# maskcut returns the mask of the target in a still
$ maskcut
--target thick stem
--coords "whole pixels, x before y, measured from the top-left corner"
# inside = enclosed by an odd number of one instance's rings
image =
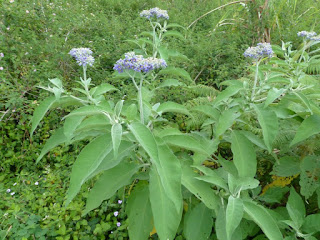
[[[255,93],[256,87],[258,80],[258,72],[260,61],[259,59],[256,64],[256,70],[255,74],[254,85],[252,90],[251,99],[253,101],[255,97]]]
[[[139,89],[138,90],[139,105],[140,115],[140,120],[142,124],[144,124],[144,120],[143,105],[142,93],[142,89],[143,77],[141,76]]]
[[[306,49],[306,39],[305,41],[304,39],[303,44],[302,52],[299,59],[299,64],[301,62],[303,55]]]

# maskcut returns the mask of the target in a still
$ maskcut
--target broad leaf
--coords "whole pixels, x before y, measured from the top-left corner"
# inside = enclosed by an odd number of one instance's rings
[[[159,161],[155,163],[156,169],[160,177],[162,185],[168,198],[173,202],[176,207],[177,212],[181,211],[182,196],[181,191],[181,167],[180,162],[170,149],[164,142],[157,138],[158,155]]]
[[[290,193],[286,207],[290,216],[290,217],[297,227],[300,228],[302,225],[304,221],[304,219],[306,215],[306,211],[304,203],[302,199],[298,193],[293,189],[295,188],[291,188]]]
[[[126,210],[128,217],[128,226],[129,224],[128,230],[130,239],[135,240],[148,240],[149,234],[152,230],[153,226],[153,219],[150,201],[149,198],[149,192],[148,185],[140,181],[135,187],[129,196],[126,208]]]
[[[319,156],[315,156],[309,155],[303,159],[300,166],[301,170],[300,179],[299,183],[301,187],[300,192],[303,196],[307,199],[312,196],[315,191],[320,187],[320,180],[319,182],[320,174],[320,158]]]
[[[211,234],[213,222],[213,218],[212,213],[203,203],[199,203],[189,212],[186,215],[184,223],[184,234],[187,240],[207,240]]]
[[[276,221],[275,220],[265,208],[252,202],[248,201],[243,201],[244,210],[252,219],[262,230],[267,237],[271,240],[282,240],[283,238]]]
[[[156,166],[152,166],[150,172],[150,182],[149,186],[151,207],[152,209],[154,224],[158,235],[160,239],[172,240],[174,239],[181,220],[182,211],[178,212],[174,202],[169,198],[164,188],[160,177],[155,167]],[[182,200],[180,204],[182,205]]]
[[[319,232],[320,230],[320,215],[319,213],[317,214],[313,214],[309,215],[306,217],[302,227],[303,230],[308,233]]]
[[[163,75],[178,76],[183,78],[189,81],[189,82],[193,82],[193,81],[188,72],[185,70],[181,68],[169,67],[166,68],[159,71],[159,75]]]
[[[166,31],[163,35],[163,39],[164,38],[171,36],[178,38],[182,40],[185,40],[185,38],[180,32],[171,30],[170,31]]]
[[[291,146],[308,138],[316,134],[320,133],[320,116],[314,114],[305,119],[299,127],[295,136],[290,145]]]
[[[107,92],[113,91],[117,91],[119,89],[117,89],[113,86],[107,83],[104,83],[91,89],[90,92],[94,97],[96,97]]]
[[[273,170],[271,174],[282,177],[287,177],[295,175],[300,173],[301,172],[300,167],[300,160],[298,157],[290,156],[286,156],[281,158],[280,158],[278,162],[273,165]]]
[[[219,94],[213,102],[215,106],[218,106],[219,103],[228,99],[232,96],[238,93],[243,87],[244,86],[237,85],[233,85],[228,87],[220,93]]]
[[[111,134],[113,146],[114,155],[115,157],[117,156],[119,147],[121,142],[122,134],[122,125],[120,123],[116,123],[112,126],[111,130]]]
[[[182,113],[180,114],[190,115],[190,113],[185,106],[182,105],[174,102],[165,102],[160,105],[157,110],[159,112],[165,113],[165,112]]]
[[[278,133],[278,119],[275,113],[269,109],[263,109],[260,107],[254,104],[252,104],[252,105],[255,110],[257,114],[259,123],[262,129],[264,142],[268,149],[269,153],[271,153],[272,149],[272,144],[276,137]]]
[[[56,98],[55,96],[51,96],[42,101],[38,107],[35,110],[31,120],[32,125],[30,133],[30,134],[32,138],[33,134],[34,131],[37,127],[40,122],[45,115],[46,113],[50,108],[56,100]]]
[[[273,88],[268,92],[267,99],[265,101],[264,108],[265,108],[269,105],[279,97],[285,92],[285,89],[281,89]]]
[[[87,145],[84,148],[78,156],[76,161],[73,166],[72,170],[71,175],[70,185],[67,194],[66,206],[67,206],[76,195],[79,191],[82,185],[85,181],[96,169],[107,155],[112,149],[112,143],[111,138],[109,134],[105,134],[98,137],[92,141]]]
[[[122,163],[113,168],[106,171],[102,174],[94,185],[94,186],[89,193],[87,200],[86,207],[84,211],[83,215],[85,215],[90,211],[100,206],[103,201],[110,198],[115,194],[117,190],[131,183],[132,177],[138,170],[140,166],[134,163],[122,162]]]
[[[267,148],[263,140],[251,132],[247,131],[241,131],[239,132],[243,135],[254,144],[259,147],[265,150],[267,150]]]
[[[228,204],[226,210],[226,228],[227,238],[228,240],[231,239],[233,233],[240,223],[242,219],[243,215],[243,204],[242,199],[238,198],[234,198],[233,196],[229,196],[228,200]]]
[[[143,124],[138,122],[135,122],[131,124],[130,123],[129,128],[137,140],[138,142],[148,154],[150,157],[152,162],[158,162],[158,151],[157,144],[153,135],[149,129],[144,125]]]
[[[217,209],[218,205],[220,201],[219,197],[215,194],[214,190],[211,188],[211,184],[201,181],[196,178],[200,176],[186,163],[182,163],[182,184],[192,193],[199,199],[210,209]]]
[[[196,179],[213,184],[225,189],[228,190],[228,188],[227,184],[223,178],[218,175],[215,171],[203,166],[195,166],[195,167],[206,175],[202,176],[196,177]]]
[[[191,136],[190,136],[186,134],[180,134],[178,135],[170,135],[163,137],[163,140],[169,145],[177,146],[178,147],[200,153],[205,154],[208,156],[209,154],[206,150],[201,144],[201,143]]]
[[[218,240],[227,240],[226,225],[226,213],[224,208],[222,207],[220,207],[217,211],[217,215],[215,223],[215,230]]]
[[[168,87],[175,86],[179,86],[184,85],[184,84],[175,79],[167,79],[163,81],[158,87],[159,88]]]
[[[231,148],[233,155],[233,161],[238,171],[239,176],[242,177],[254,177],[256,173],[257,163],[255,151],[250,141],[240,133],[237,131],[233,131],[232,133]]]
[[[63,128],[60,128],[56,130],[47,141],[42,150],[39,156],[36,161],[37,164],[47,152],[48,153],[51,149],[52,149],[57,146],[67,141],[67,139],[65,135],[64,134]]]
[[[225,111],[221,114],[217,124],[216,127],[216,136],[218,137],[221,135],[233,125],[235,121],[240,115],[240,114],[236,109],[232,108]]]
[[[86,116],[72,116],[67,118],[66,119],[63,128],[64,134],[66,137],[66,138],[70,140],[72,138],[73,134],[76,129],[81,123],[85,117]]]

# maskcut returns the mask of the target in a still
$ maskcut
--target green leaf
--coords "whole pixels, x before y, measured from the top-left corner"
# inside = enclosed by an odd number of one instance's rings
[[[199,199],[210,209],[216,209],[218,208],[218,204],[220,201],[219,197],[215,194],[213,189],[211,188],[211,184],[201,181],[196,178],[200,176],[186,163],[182,163],[182,184],[192,193]]]
[[[174,202],[169,198],[165,190],[160,177],[155,166],[152,166],[150,172],[150,182],[149,186],[151,207],[152,209],[154,224],[155,228],[160,239],[173,240],[175,236],[181,220],[182,211],[178,212]],[[182,205],[182,200],[180,204]]]
[[[51,96],[42,101],[38,107],[35,110],[31,120],[32,125],[30,133],[30,134],[32,138],[33,134],[34,131],[37,127],[40,122],[45,115],[46,113],[50,108],[56,100],[56,98],[55,96]]]
[[[143,124],[138,122],[135,122],[131,124],[130,123],[129,128],[139,143],[148,154],[150,157],[152,162],[154,163],[159,161],[158,158],[158,151],[157,144],[153,135],[149,129],[144,125]]]
[[[215,106],[218,106],[218,102],[219,103],[223,101],[226,101],[228,99],[232,96],[238,93],[243,87],[242,85],[233,85],[226,88],[226,89],[219,93],[219,94],[215,99],[213,102]]]
[[[119,147],[121,142],[122,136],[122,125],[120,123],[116,123],[112,126],[111,130],[111,134],[113,146],[114,155],[115,157],[117,156]]]
[[[272,144],[276,137],[278,133],[278,120],[277,116],[274,112],[269,109],[263,109],[254,104],[252,104],[252,105],[255,110],[257,114],[259,123],[262,129],[264,142],[268,149],[269,153],[271,153],[272,149]]]
[[[185,38],[180,32],[171,30],[172,31],[166,31],[163,35],[163,39],[167,37],[172,36],[178,38],[182,40],[185,40]]]
[[[128,226],[129,238],[133,240],[148,240],[149,235],[153,228],[153,219],[150,201],[149,198],[149,192],[148,185],[140,181],[135,187],[129,196],[127,204],[126,210],[128,217]]]
[[[207,240],[211,234],[213,222],[213,218],[212,213],[203,203],[198,203],[192,210],[187,212],[184,222],[184,236],[185,236],[187,240]]]
[[[315,191],[319,188],[320,184],[319,180],[320,176],[320,161],[319,156],[306,156],[302,161],[300,166],[301,170],[300,179],[299,183],[301,187],[300,192],[303,196],[307,199],[312,196]]]
[[[263,140],[261,139],[257,136],[251,132],[247,131],[243,131],[243,130],[239,132],[243,135],[254,144],[259,147],[265,150],[267,150],[267,148]]]
[[[119,118],[120,115],[122,110],[124,100],[119,100],[121,101],[118,101],[114,109],[114,111],[115,115]]]
[[[240,133],[238,131],[234,131],[232,132],[231,143],[231,148],[233,155],[233,161],[238,171],[239,176],[242,177],[254,177],[256,173],[257,163],[255,150],[254,149],[251,142],[245,137]]]
[[[218,137],[221,135],[233,125],[235,121],[240,115],[240,114],[237,110],[233,108],[234,109],[229,109],[225,111],[223,111],[216,126],[216,136]]]
[[[138,112],[136,104],[131,104],[131,105],[127,107],[123,113],[124,117],[125,115],[126,117],[129,121],[135,120],[138,116]]]
[[[105,157],[112,149],[112,144],[110,134],[105,134],[98,137],[92,141],[87,145],[84,148],[78,156],[76,161],[73,166],[72,170],[71,175],[70,185],[67,194],[66,206],[67,206],[76,195],[79,191],[82,185],[85,181],[96,169],[100,164]]]
[[[305,119],[299,127],[295,136],[290,145],[291,146],[308,138],[316,134],[320,133],[320,116],[314,114]]]
[[[282,177],[287,177],[295,175],[300,173],[301,172],[300,167],[300,160],[298,157],[290,156],[286,156],[281,158],[280,158],[278,162],[274,164],[272,173],[271,174]]]
[[[181,28],[185,30],[186,28],[181,25],[175,23],[171,23],[167,25],[166,28],[168,29],[176,27]]]
[[[83,215],[85,215],[92,210],[100,206],[103,201],[110,198],[115,194],[117,190],[131,183],[132,181],[132,176],[139,170],[140,166],[134,163],[123,162],[118,165],[104,172],[99,178],[89,193],[87,200],[86,207],[84,211]]]
[[[76,129],[81,123],[85,117],[86,116],[72,116],[67,118],[66,119],[63,128],[64,134],[66,137],[66,138],[70,140],[72,138],[73,134]]]
[[[283,238],[276,221],[275,220],[265,208],[250,201],[243,201],[244,210],[252,219],[262,230],[267,237],[271,240],[282,240]]]
[[[224,207],[220,207],[217,211],[217,215],[215,225],[215,229],[217,237],[220,240],[227,240],[226,225],[226,213]]]
[[[228,188],[227,184],[223,178],[218,175],[215,171],[210,169],[210,168],[203,166],[195,166],[195,167],[206,175],[202,176],[196,177],[196,179],[213,184],[225,189],[228,190]]]
[[[186,134],[179,135],[172,135],[164,136],[163,139],[168,145],[176,146],[185,149],[205,154],[209,156],[209,154],[206,150],[200,143],[200,142],[191,136],[190,136]]]
[[[50,151],[50,150],[59,145],[67,141],[67,139],[65,135],[64,136],[63,128],[60,128],[56,130],[47,141],[42,150],[39,156],[36,161],[37,164],[41,159],[42,159],[44,155]]]
[[[199,105],[201,106],[197,106],[193,108],[192,107],[192,111],[200,112],[201,113],[215,120],[218,120],[220,116],[220,112],[213,107],[214,106],[204,105]]]
[[[281,89],[273,88],[268,92],[267,99],[265,101],[264,108],[265,108],[269,105],[275,100],[282,95],[285,91],[285,89]]]
[[[243,215],[243,204],[242,199],[238,198],[234,198],[233,196],[229,196],[228,200],[228,204],[226,210],[226,228],[227,238],[228,240],[231,239],[233,233],[240,223],[242,219]]]
[[[118,89],[117,89],[113,86],[107,83],[104,83],[100,85],[95,87],[90,90],[90,94],[94,96],[95,97],[96,97],[103,94],[107,92],[114,91],[118,91]]]
[[[189,82],[193,82],[193,81],[188,72],[185,70],[181,68],[169,67],[166,68],[159,71],[159,75],[163,75],[178,76],[183,78],[189,81]]]
[[[89,116],[103,114],[103,110],[104,111],[108,110],[102,107],[90,105],[88,106],[84,106],[77,109],[73,111],[63,118],[67,118],[73,116]]]
[[[308,109],[311,114],[313,113],[312,110],[311,104],[307,97],[302,93],[300,92],[293,92],[301,101]]]
[[[167,79],[163,81],[158,87],[159,88],[167,87],[176,86],[174,87],[179,86],[183,86],[184,84],[175,79]]]
[[[295,191],[293,187],[292,187],[290,191],[290,197],[289,195],[288,201],[286,207],[288,211],[290,217],[296,225],[299,229],[302,225],[304,221],[306,214],[305,206],[303,201],[299,194]]]
[[[313,214],[309,215],[306,217],[302,227],[302,230],[304,230],[304,232],[311,233],[319,232],[320,230],[320,215],[319,213],[317,214]]]
[[[185,106],[182,105],[174,102],[164,102],[166,103],[162,103],[158,108],[157,111],[160,112],[164,113],[167,112],[182,113],[180,114],[190,115],[190,113]]]
[[[155,163],[156,168],[161,180],[162,185],[166,193],[168,198],[175,204],[177,212],[181,211],[182,196],[181,191],[181,166],[179,161],[175,155],[174,155],[170,149],[164,142],[157,138],[158,156],[159,161]]]

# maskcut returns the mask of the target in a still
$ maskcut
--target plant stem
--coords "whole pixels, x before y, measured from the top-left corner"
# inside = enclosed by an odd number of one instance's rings
[[[141,76],[139,89],[138,90],[139,107],[140,113],[140,120],[143,125],[144,123],[144,119],[143,106],[142,91],[143,76]]]
[[[252,90],[251,99],[253,101],[255,97],[255,91],[258,80],[258,72],[260,61],[259,59],[256,64],[256,70],[255,74],[254,85]]]

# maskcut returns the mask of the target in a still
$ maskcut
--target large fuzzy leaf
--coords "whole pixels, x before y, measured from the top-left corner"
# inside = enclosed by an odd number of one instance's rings
[[[268,149],[269,153],[271,153],[272,149],[272,144],[276,137],[278,133],[278,120],[277,116],[272,110],[268,109],[264,109],[254,104],[252,105],[255,110],[257,114],[259,123],[262,129],[264,142]]]
[[[183,164],[182,162],[182,184],[192,193],[199,199],[210,209],[217,209],[219,201],[220,201],[219,197],[215,194],[213,189],[211,188],[211,184],[208,183],[197,179],[197,177],[201,177],[188,165],[189,164],[184,162]]]
[[[153,216],[155,228],[160,239],[173,240],[175,236],[181,220],[182,211],[178,212],[174,202],[169,198],[164,188],[160,177],[155,166],[152,166],[149,174],[150,178],[149,190],[150,192],[150,199]],[[182,208],[182,200],[181,202],[181,210]]]
[[[149,198],[149,189],[147,184],[143,182],[139,182],[129,196],[127,204],[126,210],[128,217],[128,226],[129,224],[128,230],[130,239],[135,240],[148,240],[149,234],[152,230],[153,226],[153,219],[150,201]]]
[[[251,142],[245,137],[240,133],[237,131],[233,131],[232,134],[231,144],[231,148],[233,155],[233,161],[238,171],[239,176],[242,177],[255,177],[257,165],[256,154]]]
[[[227,239],[231,239],[233,233],[240,223],[242,219],[243,215],[243,204],[242,199],[238,198],[234,198],[233,196],[229,196],[228,200],[228,204],[226,210],[226,229]]]
[[[165,113],[165,112],[182,113],[180,114],[190,115],[190,113],[185,106],[182,105],[174,102],[165,102],[160,105],[157,110],[159,112]]]
[[[305,119],[299,127],[295,136],[290,145],[291,146],[304,140],[316,134],[320,133],[320,116],[315,114]]]
[[[206,240],[208,239],[210,235],[212,230],[213,220],[212,211],[206,207],[203,203],[199,203],[189,212],[186,215],[184,223],[184,234],[187,240]]]
[[[115,194],[117,190],[131,183],[131,179],[133,175],[137,172],[140,166],[134,163],[123,162],[115,167],[104,172],[99,178],[90,192],[87,200],[86,207],[83,214],[85,215],[90,211],[98,207],[105,200],[111,198]]]
[[[290,193],[286,207],[290,216],[290,217],[295,224],[296,227],[299,228],[301,227],[304,221],[304,219],[306,215],[306,211],[304,203],[302,199],[298,193],[293,189],[295,188],[291,188]]]
[[[113,146],[114,155],[115,157],[117,156],[119,147],[121,142],[122,134],[122,125],[120,123],[116,123],[112,126],[111,130],[111,134]]]
[[[281,240],[284,238],[283,237],[275,220],[265,208],[250,201],[243,201],[244,210],[251,218],[262,230],[267,237],[271,240]]]
[[[80,190],[81,186],[85,181],[96,169],[112,149],[112,143],[110,134],[105,134],[98,137],[92,141],[87,145],[84,148],[78,156],[76,161],[73,166],[72,170],[71,175],[70,185],[68,190],[66,204],[67,206]]]
[[[73,116],[66,118],[63,128],[64,134],[66,137],[66,138],[70,140],[72,137],[76,129],[81,123],[85,117],[86,116]]]
[[[235,121],[240,115],[240,114],[236,109],[232,108],[225,111],[221,114],[217,124],[216,125],[216,136],[218,137],[221,135],[233,125]]]
[[[42,150],[39,156],[36,161],[37,164],[47,152],[48,153],[51,149],[52,149],[57,146],[67,141],[67,139],[65,135],[64,136],[64,132],[63,128],[60,128],[56,130],[47,141]]]
[[[40,122],[52,105],[56,102],[56,98],[55,96],[51,96],[42,101],[39,106],[35,109],[33,116],[31,120],[32,125],[30,133],[31,137],[32,137],[34,131],[37,127]]]

